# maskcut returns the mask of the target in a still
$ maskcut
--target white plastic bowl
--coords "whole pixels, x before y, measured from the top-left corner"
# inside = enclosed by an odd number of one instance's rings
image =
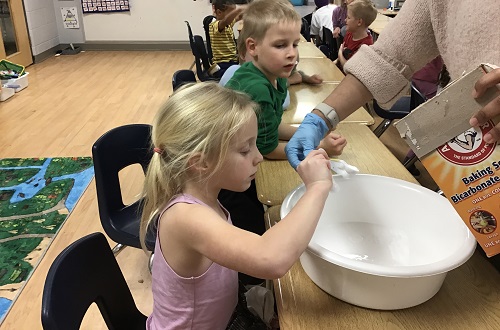
[[[334,175],[335,187],[329,196],[315,232],[306,250],[300,257],[301,264],[307,274],[316,285],[333,296],[352,304],[368,308],[386,310],[408,308],[425,302],[438,292],[448,272],[466,262],[475,250],[476,240],[450,203],[443,197],[424,187],[394,178],[361,174],[344,178]],[[281,208],[281,218],[287,215],[305,191],[305,185],[300,185],[286,196]]]

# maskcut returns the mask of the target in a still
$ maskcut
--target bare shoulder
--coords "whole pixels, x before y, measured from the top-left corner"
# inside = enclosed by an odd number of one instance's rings
[[[175,232],[179,237],[196,235],[197,232],[203,232],[208,224],[226,223],[225,219],[223,219],[213,210],[209,207],[200,204],[178,203],[169,208],[162,216],[160,220],[161,225],[160,228],[161,231]]]

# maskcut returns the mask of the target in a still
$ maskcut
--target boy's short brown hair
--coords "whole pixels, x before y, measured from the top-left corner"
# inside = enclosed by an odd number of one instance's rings
[[[245,38],[253,38],[257,40],[262,40],[270,27],[278,23],[287,22],[301,23],[301,18],[288,0],[253,0],[248,6],[243,15],[243,27]]]
[[[367,27],[373,23],[377,16],[378,12],[371,0],[355,0],[350,3],[347,7],[350,12],[354,18],[358,19],[362,19],[364,25]]]

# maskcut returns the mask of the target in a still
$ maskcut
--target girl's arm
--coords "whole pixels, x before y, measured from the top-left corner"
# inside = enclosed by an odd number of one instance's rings
[[[230,225],[214,211],[204,206],[181,204],[182,208],[176,208],[177,214],[176,219],[169,219],[170,233],[169,237],[177,242],[182,242],[183,246],[179,252],[186,251],[192,251],[195,256],[205,257],[221,265],[255,277],[271,279],[278,278],[284,275],[298,259],[307,246],[313,234],[332,185],[332,178],[329,166],[329,160],[324,150],[316,150],[311,152],[299,167],[298,171],[306,185],[306,192],[289,214],[277,224],[261,236],[255,234]],[[162,244],[162,249],[167,260],[173,269],[180,273],[176,268],[176,262],[181,265],[187,259],[176,256],[175,251]],[[193,263],[200,262],[196,257],[191,257]],[[255,221],[264,221],[264,219],[255,219]]]

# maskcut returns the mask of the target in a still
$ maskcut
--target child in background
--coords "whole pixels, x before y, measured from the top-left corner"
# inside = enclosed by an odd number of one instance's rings
[[[217,75],[221,76],[227,68],[238,63],[238,59],[233,28],[235,23],[239,20],[247,5],[235,5],[229,0],[214,0],[212,6],[213,11],[216,18],[209,26],[209,32],[213,57],[212,59],[213,63],[218,65],[220,69],[217,73]]]
[[[283,276],[296,261],[307,246],[312,236],[332,185],[328,156],[324,150],[313,150],[297,169],[306,186],[306,192],[294,208],[291,213],[261,236],[234,227],[231,223],[231,214],[226,211],[217,200],[218,190],[225,189],[244,191],[250,186],[262,157],[256,146],[257,120],[255,113],[257,106],[248,96],[207,82],[183,86],[171,96],[155,118],[152,131],[152,143],[155,151],[147,171],[144,188],[144,205],[141,223],[141,240],[143,245],[146,230],[152,220],[158,218],[154,262],[152,268],[153,311],[146,323],[147,329],[225,329],[232,321],[232,315],[238,302],[238,282],[237,271],[264,278],[273,279]]]
[[[357,52],[362,44],[371,45],[373,44],[373,38],[368,32],[368,26],[373,23],[377,15],[377,10],[371,1],[372,0],[355,0],[347,5],[346,32],[343,44],[341,46],[338,53],[338,61],[337,63],[340,67],[342,69],[348,59]]]
[[[315,0],[316,9],[312,14],[311,22],[310,27],[310,33],[311,37],[315,40],[315,44],[319,45],[325,42],[325,40],[322,40],[323,36],[323,27],[327,27],[331,31],[333,31],[333,19],[332,21],[333,12],[338,6],[334,4],[334,0]]]
[[[332,31],[334,38],[338,39],[338,38],[342,39],[344,37],[345,33],[345,22],[347,15],[347,5],[353,0],[341,0],[341,5],[334,8],[332,15],[332,25],[333,29]]]
[[[294,69],[288,78],[288,85],[303,83],[312,84],[319,84],[323,81],[322,77],[316,74],[310,76],[299,70],[296,70],[296,65]],[[241,38],[238,38],[237,45],[240,63],[241,64],[247,62],[252,61],[252,58],[246,51],[245,37],[241,31],[240,33]],[[229,80],[233,77],[235,71],[240,68],[241,65],[233,65],[227,69],[221,78],[219,82],[220,86],[225,86]],[[288,89],[287,94],[285,100],[283,104],[283,109],[286,110],[290,103],[290,97]]]

